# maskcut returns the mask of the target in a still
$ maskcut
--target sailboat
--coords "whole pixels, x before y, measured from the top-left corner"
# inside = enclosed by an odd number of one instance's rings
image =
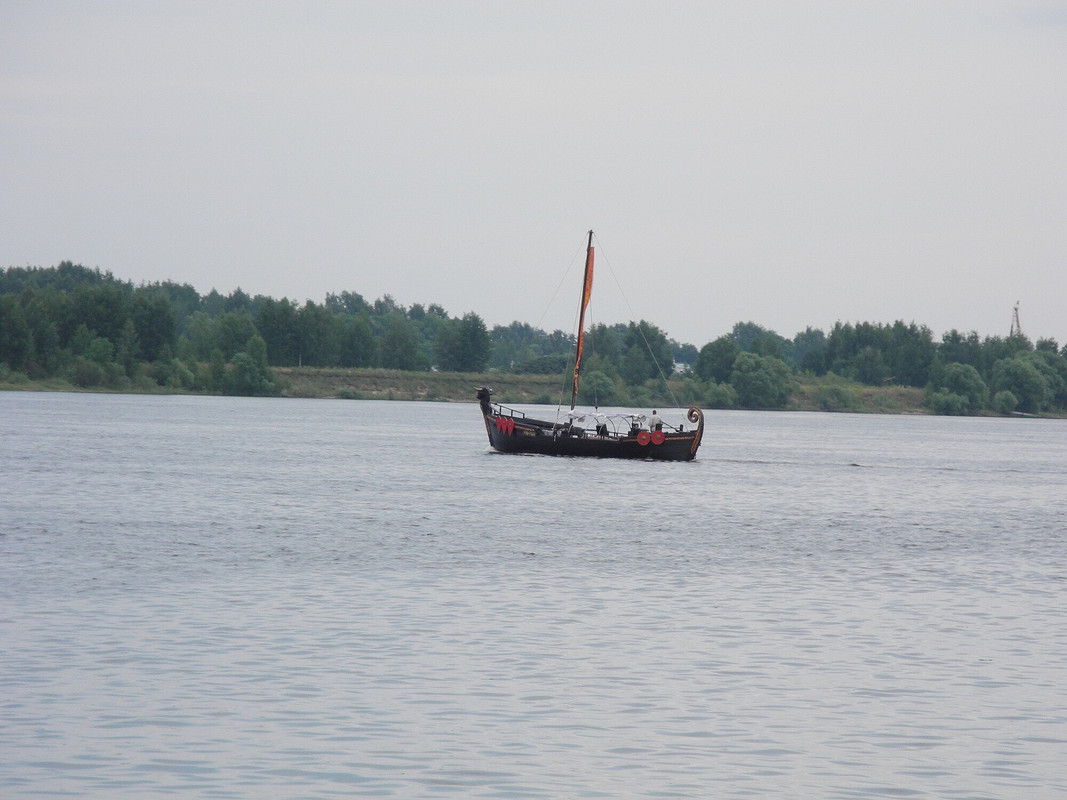
[[[696,406],[687,409],[686,418],[694,427],[686,428],[684,424],[674,427],[661,421],[655,414],[650,418],[643,414],[575,410],[583,354],[585,313],[591,297],[594,259],[593,231],[589,231],[584,277],[580,302],[576,352],[574,360],[570,410],[553,421],[535,419],[520,411],[492,401],[492,390],[486,386],[479,387],[476,392],[491,447],[503,453],[523,453],[552,455],[688,461],[695,457],[703,435],[704,415]]]

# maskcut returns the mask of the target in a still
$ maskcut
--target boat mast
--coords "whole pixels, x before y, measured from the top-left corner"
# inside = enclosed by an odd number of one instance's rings
[[[579,376],[584,344],[584,322],[585,312],[590,299],[593,275],[594,251],[592,243],[593,233],[591,229],[588,235],[587,256],[581,297],[580,302],[576,353],[573,374],[573,383],[570,409],[574,411],[579,385]]]

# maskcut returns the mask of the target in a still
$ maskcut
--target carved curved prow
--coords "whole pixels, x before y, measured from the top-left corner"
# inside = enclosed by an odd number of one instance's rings
[[[702,439],[704,428],[704,416],[702,411],[698,408],[694,406],[689,409],[686,416],[691,423],[696,423],[698,427],[690,449],[690,457],[695,456]]]
[[[493,431],[490,419],[494,414],[491,403],[492,390],[485,386],[477,388],[476,397],[479,401],[490,445],[494,445],[493,436]]]

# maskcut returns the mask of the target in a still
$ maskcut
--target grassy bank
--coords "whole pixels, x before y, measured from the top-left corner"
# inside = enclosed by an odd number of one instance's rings
[[[293,397],[332,397],[346,399],[366,399],[457,402],[473,402],[476,388],[483,385],[492,386],[495,400],[506,403],[556,403],[560,389],[559,376],[541,375],[507,375],[499,373],[471,373],[415,372],[381,369],[303,368],[273,368],[276,379],[283,387],[282,395]]]
[[[899,386],[870,386],[844,380],[834,376],[821,377],[801,376],[790,400],[789,410],[895,414],[928,414],[930,410],[924,406],[925,390],[919,388]]]
[[[336,398],[462,402],[473,402],[475,388],[484,384],[493,387],[495,400],[507,404],[555,404],[569,399],[557,375],[515,375],[499,373],[462,373],[412,372],[378,369],[322,369],[306,368],[274,368],[275,375],[284,386],[283,395],[294,397],[332,397]],[[895,386],[873,387],[832,378],[801,377],[787,410],[829,411],[871,413],[929,413],[923,406],[924,393],[923,389]],[[683,384],[679,381],[673,388],[681,404],[698,400],[686,396]],[[658,405],[668,404],[661,398],[652,399]]]
[[[554,404],[570,400],[559,375],[517,375],[498,373],[413,372],[381,369],[301,368],[273,368],[282,397],[455,402],[474,402],[475,387],[487,385],[494,389],[494,399],[505,404]],[[922,389],[895,386],[873,387],[832,378],[801,377],[786,410],[876,413],[929,413],[923,406],[924,393]],[[0,390],[61,391],[87,391],[57,377],[35,382],[18,373],[0,374]],[[173,394],[193,392],[140,384],[117,391],[131,393]],[[671,385],[680,403],[700,402],[700,398],[689,397],[682,381]],[[622,404],[637,407],[671,404],[662,398],[642,397],[642,402]],[[101,392],[116,391],[107,389],[92,389]]]

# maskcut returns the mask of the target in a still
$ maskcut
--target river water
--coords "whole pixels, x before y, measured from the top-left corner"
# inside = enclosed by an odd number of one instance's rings
[[[0,797],[521,798],[1063,798],[1067,784],[1067,421],[711,411],[698,460],[683,464],[562,459],[492,454],[476,404],[129,396],[0,392]]]

